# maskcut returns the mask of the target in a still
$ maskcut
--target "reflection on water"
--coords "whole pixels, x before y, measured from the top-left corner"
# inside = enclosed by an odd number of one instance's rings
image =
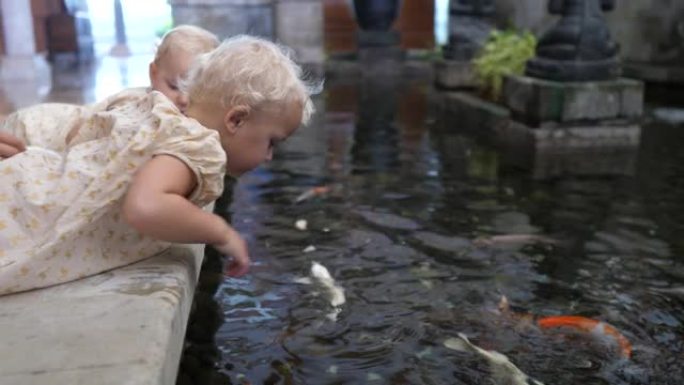
[[[204,383],[194,376],[195,383],[308,384],[483,384],[489,377],[487,363],[475,355],[447,349],[442,342],[462,331],[477,345],[504,353],[523,371],[547,384],[679,384],[684,376],[683,354],[684,310],[684,227],[684,157],[679,147],[684,141],[683,126],[653,123],[645,128],[635,175],[615,177],[573,175],[540,181],[525,173],[500,167],[499,153],[459,133],[460,121],[445,121],[429,112],[427,94],[431,88],[422,84],[332,84],[317,102],[320,113],[312,124],[282,145],[271,164],[242,178],[235,187],[230,212],[235,226],[248,237],[255,265],[247,279],[224,279],[212,300],[222,320],[215,328],[213,355],[200,355],[207,362]],[[631,360],[622,359],[612,339],[565,330],[541,330],[524,318],[497,311],[500,295],[506,295],[512,304],[536,315],[576,314],[607,321],[630,339],[635,350]],[[346,292],[347,300],[335,322],[329,321],[330,306],[319,286],[298,284],[297,279],[307,275],[312,261],[323,262]],[[328,185],[331,191],[294,205],[295,198],[310,187]],[[502,234],[537,234],[549,242],[527,242],[514,238],[490,238]],[[294,228],[296,219],[307,219],[307,231]],[[311,244],[316,251],[303,252]]]

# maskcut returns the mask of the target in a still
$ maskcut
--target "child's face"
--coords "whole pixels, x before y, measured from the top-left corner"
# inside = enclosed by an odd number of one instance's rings
[[[263,163],[271,160],[275,146],[289,137],[301,125],[302,115],[302,108],[300,104],[292,102],[286,105],[270,106],[251,111],[245,116],[239,114],[231,115],[236,109],[229,110],[225,117],[225,129],[220,131],[222,145],[227,154],[228,161],[227,168],[228,174],[235,177],[253,169]]]
[[[152,88],[162,93],[166,96],[183,112],[187,106],[187,98],[178,90],[178,80],[186,75],[192,62],[192,57],[184,52],[169,50],[165,55],[150,64],[149,73]]]

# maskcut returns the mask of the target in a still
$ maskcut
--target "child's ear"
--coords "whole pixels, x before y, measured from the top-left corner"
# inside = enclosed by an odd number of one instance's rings
[[[224,117],[224,125],[229,133],[233,134],[237,132],[238,128],[242,126],[247,119],[249,115],[250,109],[246,106],[240,105],[231,108],[227,111]]]

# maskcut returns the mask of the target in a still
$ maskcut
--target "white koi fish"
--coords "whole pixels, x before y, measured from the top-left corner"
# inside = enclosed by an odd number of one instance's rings
[[[444,346],[450,349],[458,351],[475,353],[485,358],[489,364],[496,385],[544,385],[543,383],[530,377],[513,364],[506,356],[498,352],[485,350],[471,343],[465,334],[458,333],[458,338],[450,338],[444,341]]]
[[[327,317],[333,321],[336,321],[338,314],[342,311],[341,307],[346,301],[344,290],[341,286],[337,284],[325,266],[317,262],[313,262],[310,271],[311,278],[308,277],[295,280],[295,282],[305,284],[310,284],[315,282],[321,285],[325,290],[327,294],[329,303],[335,309]]]

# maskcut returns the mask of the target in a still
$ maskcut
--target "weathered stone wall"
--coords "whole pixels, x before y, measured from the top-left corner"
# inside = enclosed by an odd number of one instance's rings
[[[626,0],[616,2],[616,8],[606,16],[614,39],[621,45],[621,57],[628,62],[669,63],[678,63],[684,66],[684,1],[678,0]],[[547,14],[548,0],[496,0],[497,14],[496,18],[498,26],[513,26],[520,29],[527,29],[539,34],[548,28],[558,17]]]
[[[684,1],[678,0],[632,0],[628,1],[618,1],[616,9],[607,16],[614,38],[620,43],[622,56],[627,61],[658,63],[678,63],[684,66]]]

